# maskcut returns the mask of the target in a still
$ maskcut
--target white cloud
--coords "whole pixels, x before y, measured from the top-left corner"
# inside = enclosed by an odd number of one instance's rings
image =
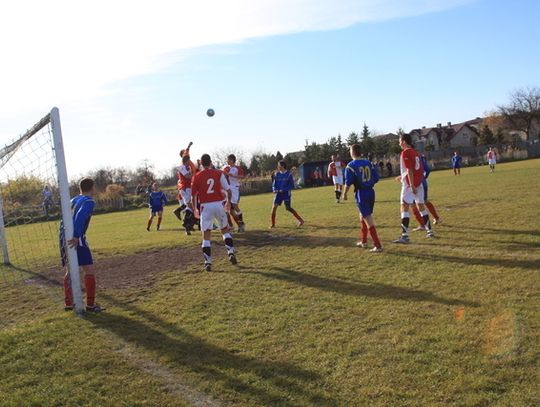
[[[49,109],[51,98],[57,103],[91,98],[107,92],[107,85],[116,81],[160,70],[170,62],[171,53],[207,45],[239,42],[252,38],[299,32],[342,28],[359,22],[385,20],[439,11],[464,4],[472,0],[215,0],[195,1],[156,0],[152,1],[98,0],[87,2],[72,0],[18,0],[3,4],[0,20],[0,50],[2,57],[0,68],[0,116],[12,115],[36,108]]]

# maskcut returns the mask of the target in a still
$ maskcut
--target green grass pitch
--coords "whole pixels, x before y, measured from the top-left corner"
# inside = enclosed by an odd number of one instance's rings
[[[422,232],[411,232],[412,245],[402,246],[389,243],[399,235],[399,184],[387,178],[377,184],[374,216],[385,251],[379,254],[356,248],[359,218],[353,201],[335,204],[332,187],[293,191],[293,206],[306,220],[305,226],[297,230],[293,217],[280,207],[275,230],[267,230],[272,194],[244,197],[241,202],[248,232],[234,236],[240,265],[230,265],[220,251],[214,257],[214,273],[201,272],[200,235],[185,236],[167,206],[162,231],[145,231],[147,210],[97,215],[92,220],[88,238],[96,258],[96,269],[115,258],[125,261],[122,277],[133,284],[107,286],[98,282],[98,301],[109,308],[104,313],[79,318],[62,310],[61,288],[23,282],[25,273],[0,268],[0,384],[1,406],[203,406],[527,406],[540,405],[540,208],[540,159],[498,165],[493,175],[486,166],[463,169],[460,178],[445,170],[430,175],[430,196],[444,222],[435,226],[436,239],[427,240]],[[158,271],[146,282],[139,270],[142,266]],[[56,258],[54,244],[45,257]],[[222,246],[221,238],[214,234],[215,247]],[[114,278],[115,267],[106,271]],[[167,256],[167,263],[155,260]]]

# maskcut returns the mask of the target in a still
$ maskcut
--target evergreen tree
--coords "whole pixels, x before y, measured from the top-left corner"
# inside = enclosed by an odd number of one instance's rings
[[[347,146],[350,146],[354,144],[359,144],[360,142],[359,138],[357,133],[353,132],[351,132],[347,137],[345,143],[346,141]]]
[[[482,130],[480,134],[479,140],[479,144],[484,145],[492,144],[495,143],[495,138],[493,133],[489,126],[485,125]]]
[[[362,134],[361,145],[363,154],[367,157],[368,155],[372,155],[374,151],[374,144],[373,140],[370,136],[370,132],[368,127],[365,122],[362,130]]]

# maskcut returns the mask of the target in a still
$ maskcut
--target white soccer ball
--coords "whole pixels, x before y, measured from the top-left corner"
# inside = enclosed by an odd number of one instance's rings
[[[211,108],[209,108],[206,113],[208,115],[206,116],[213,117],[215,113],[215,111]]]

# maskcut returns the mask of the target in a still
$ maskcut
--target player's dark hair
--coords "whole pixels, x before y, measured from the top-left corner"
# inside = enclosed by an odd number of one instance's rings
[[[227,159],[232,161],[235,162],[236,162],[236,156],[233,154],[231,154],[227,156]]]
[[[79,185],[80,191],[84,193],[85,192],[90,192],[94,185],[94,183],[93,179],[89,178],[84,178],[80,180]]]
[[[190,160],[190,157],[186,155],[182,157],[182,162],[183,164],[187,164]]]
[[[400,135],[400,139],[401,139],[406,142],[409,146],[413,146],[412,139],[411,135],[407,133],[404,133]]]
[[[277,163],[285,169],[287,169],[287,163],[283,160],[281,160]]]
[[[203,154],[201,157],[201,164],[205,167],[209,167],[211,164],[211,159],[209,154]]]
[[[352,152],[356,157],[360,157],[361,155],[361,146],[358,144],[354,144],[350,147]]]

